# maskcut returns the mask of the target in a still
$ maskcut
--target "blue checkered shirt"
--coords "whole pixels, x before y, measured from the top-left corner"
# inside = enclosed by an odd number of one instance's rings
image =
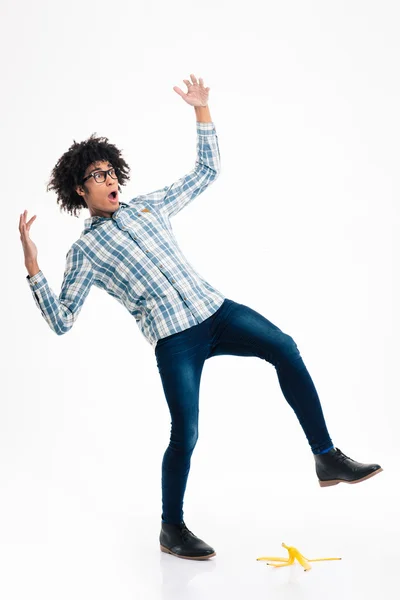
[[[172,184],[148,194],[135,197],[128,203],[120,202],[119,208],[109,217],[93,216],[84,220],[84,229],[78,240],[73,243],[66,256],[66,265],[60,295],[54,293],[42,271],[27,279],[36,303],[49,326],[58,336],[66,333],[75,322],[92,285],[102,289],[122,303],[135,319],[143,335],[155,349],[158,340],[200,323],[213,314],[223,303],[225,296],[201,277],[189,263],[181,251],[172,230],[170,219],[208,187],[220,173],[220,155],[216,131],[214,123],[197,121],[197,156],[194,169]]]

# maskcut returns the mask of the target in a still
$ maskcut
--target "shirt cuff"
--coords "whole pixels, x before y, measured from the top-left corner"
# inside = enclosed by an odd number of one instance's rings
[[[210,134],[208,133],[215,134],[216,130],[214,122],[204,122],[196,121],[197,130],[197,134],[199,135],[204,134]]]
[[[28,283],[32,289],[37,289],[41,287],[46,283],[46,279],[42,271],[40,269],[39,272],[33,276],[31,278],[28,274],[26,277]]]

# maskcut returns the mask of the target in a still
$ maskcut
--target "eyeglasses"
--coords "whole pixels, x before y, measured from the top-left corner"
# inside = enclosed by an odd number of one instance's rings
[[[84,178],[83,178],[82,182],[84,182],[91,177],[93,177],[97,183],[101,183],[105,182],[106,178],[106,175],[109,174],[111,178],[116,179],[117,179],[117,176],[114,168],[110,168],[110,169],[106,171],[104,170],[94,172]]]

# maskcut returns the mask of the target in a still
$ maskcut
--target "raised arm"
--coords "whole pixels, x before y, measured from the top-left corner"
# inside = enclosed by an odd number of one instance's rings
[[[188,80],[183,80],[189,89],[186,95],[177,85],[173,88],[186,102],[194,107],[196,120],[197,142],[196,147],[197,155],[194,168],[175,182],[148,194],[139,196],[135,200],[154,202],[160,211],[165,211],[169,217],[174,216],[202,192],[216,179],[220,172],[220,154],[217,134],[214,123],[212,122],[208,103],[208,92],[210,88],[205,88],[201,77],[198,83],[195,76],[191,74],[192,83]]]
[[[162,211],[166,211],[169,217],[174,216],[202,192],[216,179],[220,172],[220,156],[217,133],[213,122],[206,122],[196,121],[197,140],[196,147],[197,155],[194,168],[175,182],[162,188],[148,194],[139,196],[141,201],[148,201],[155,202],[158,208]]]

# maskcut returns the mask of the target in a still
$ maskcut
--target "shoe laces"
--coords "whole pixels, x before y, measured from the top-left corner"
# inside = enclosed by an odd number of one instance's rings
[[[185,523],[183,522],[182,522],[180,531],[183,541],[186,541],[188,538],[190,534],[194,535],[187,527]]]
[[[337,461],[337,462],[341,464],[347,459],[351,460],[350,457],[349,457],[343,453],[340,449],[336,448],[335,458]]]

